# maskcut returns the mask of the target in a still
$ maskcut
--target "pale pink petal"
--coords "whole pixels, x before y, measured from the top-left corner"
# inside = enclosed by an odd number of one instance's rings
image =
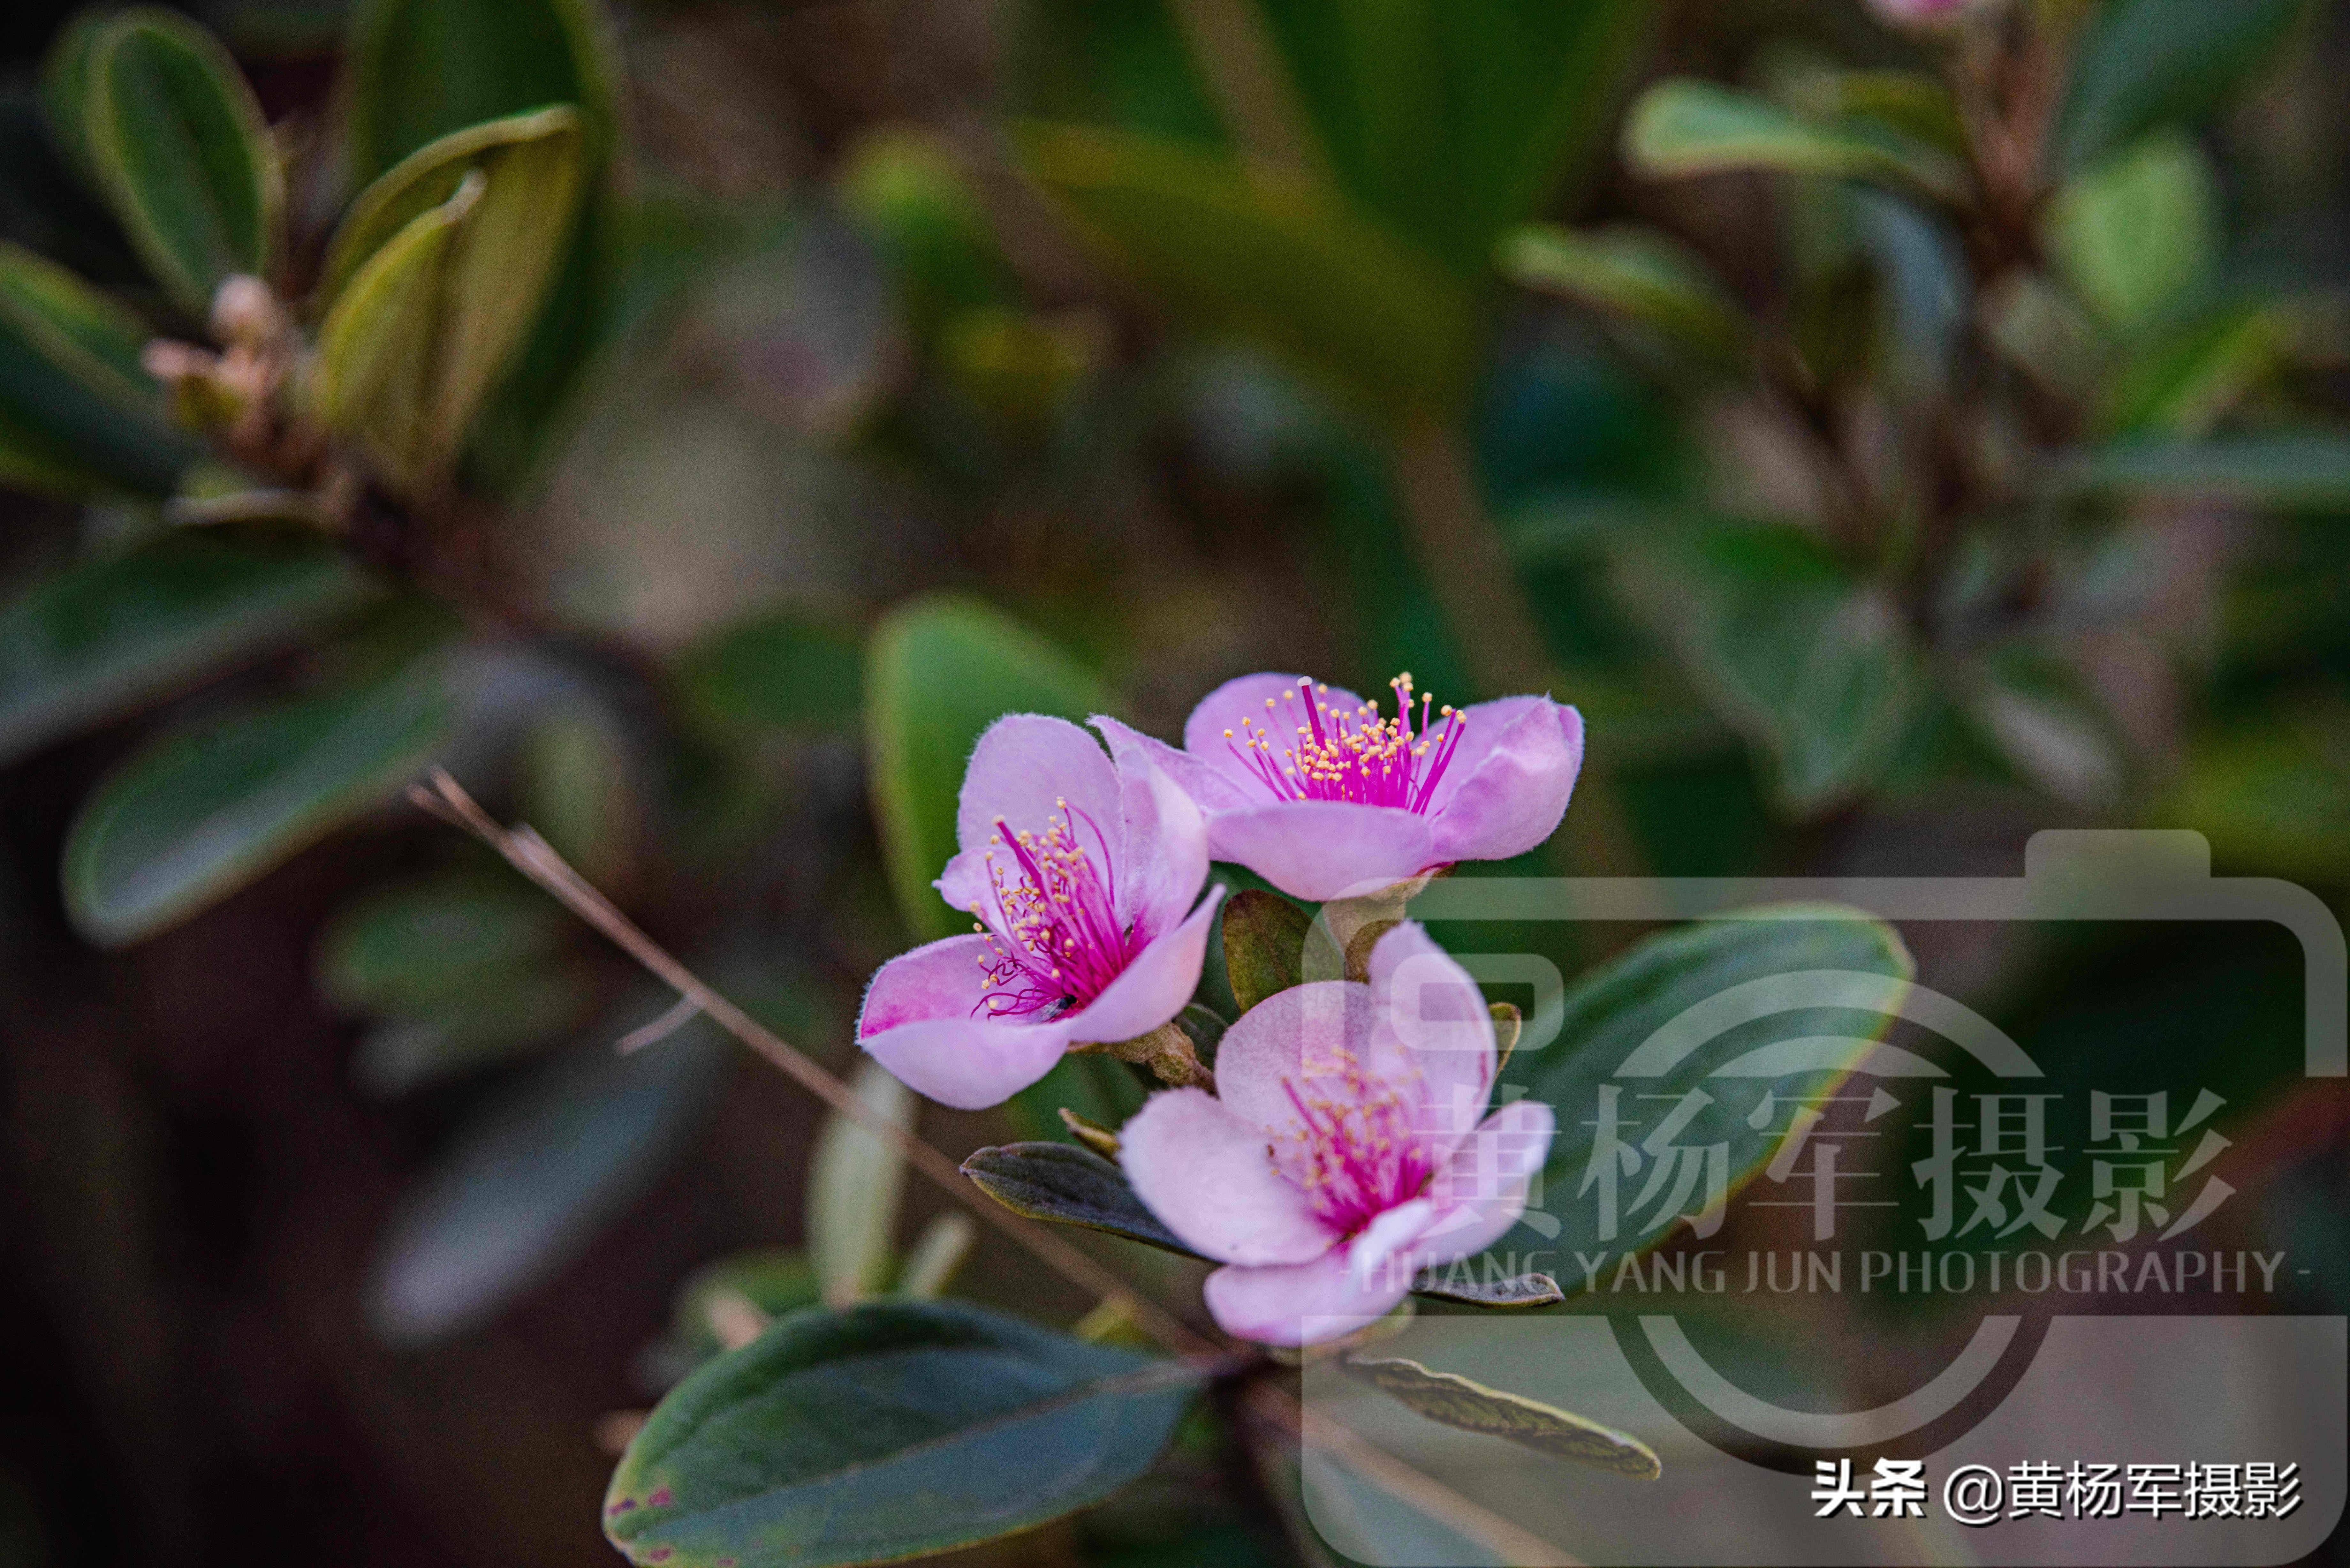
[[[1376,1002],[1378,1048],[1369,1059],[1383,1065],[1390,1060],[1389,1045],[1409,1064],[1393,1074],[1399,1087],[1419,1101],[1419,1129],[1440,1158],[1473,1129],[1484,1111],[1497,1055],[1495,1033],[1486,1002],[1472,978],[1416,923],[1407,921],[1384,933],[1371,951],[1368,968],[1370,988]]]
[[[1185,919],[1205,881],[1209,864],[1205,823],[1199,806],[1146,756],[1132,755],[1119,760],[1123,826],[1121,856],[1111,865],[1116,907],[1121,919],[1145,940],[1160,935]]]
[[[1262,787],[1250,784],[1211,763],[1139,732],[1111,717],[1097,715],[1090,722],[1104,736],[1122,771],[1137,757],[1155,764],[1206,813],[1259,805],[1269,798]]]
[[[1363,896],[1406,879],[1440,861],[1428,820],[1400,808],[1343,802],[1314,801],[1274,805],[1213,815],[1208,823],[1211,855],[1244,866],[1292,897],[1314,900]]]
[[[1375,1022],[1371,988],[1353,981],[1312,981],[1278,992],[1247,1012],[1227,1030],[1218,1048],[1215,1067],[1219,1096],[1233,1114],[1271,1139],[1293,1136],[1302,1124],[1285,1085],[1294,1083],[1301,1087],[1336,1076],[1340,1051],[1367,1052]]]
[[[957,1109],[974,1110],[998,1105],[1047,1075],[1062,1055],[1070,1038],[1065,1023],[1021,1023],[966,1018],[938,1018],[910,1023],[861,1038],[860,1045],[896,1077],[928,1098]]]
[[[1506,859],[1539,846],[1555,831],[1569,802],[1583,756],[1583,728],[1578,711],[1541,698],[1520,698],[1477,705],[1469,710],[1469,729],[1430,805],[1435,857],[1441,861]]]
[[[1118,1043],[1142,1035],[1174,1018],[1191,1000],[1198,985],[1207,943],[1223,889],[1212,888],[1188,919],[1151,942],[1085,1008],[1064,1016],[1073,1040],[1085,1043]]]
[[[1524,1212],[1531,1181],[1546,1160],[1555,1125],[1550,1106],[1536,1100],[1522,1099],[1502,1107],[1486,1118],[1438,1170],[1429,1188],[1429,1197],[1438,1207],[1438,1215],[1420,1235],[1413,1250],[1422,1267],[1440,1266],[1484,1251],[1508,1231]]]
[[[1415,1198],[1379,1213],[1347,1242],[1349,1264],[1361,1282],[1377,1282],[1381,1271],[1394,1259],[1408,1282],[1418,1271],[1418,1264],[1409,1261],[1418,1241],[1438,1214],[1438,1205],[1427,1197]]]
[[[1267,1267],[1225,1266],[1209,1276],[1204,1287],[1205,1301],[1219,1325],[1233,1335],[1259,1343],[1291,1346],[1333,1339],[1375,1322],[1394,1308],[1409,1293],[1411,1272],[1382,1265],[1360,1281],[1343,1246],[1308,1263]]]
[[[950,907],[992,923],[1000,917],[990,873],[989,846],[984,844],[958,852],[932,885]],[[993,851],[999,857],[994,864],[1005,870],[1007,886],[1018,886],[1018,867],[1003,857],[1000,848]]]
[[[1117,836],[1122,810],[1118,776],[1100,743],[1083,728],[1066,720],[1034,714],[1012,714],[997,720],[979,738],[966,770],[959,796],[957,826],[959,846],[964,852],[987,848],[1000,817],[1014,830],[1043,831],[1049,817],[1065,815],[1060,801],[1089,816],[1106,836]],[[1093,835],[1073,823],[1081,843],[1092,849]]]
[[[983,998],[983,960],[994,950],[986,937],[972,935],[938,940],[891,959],[877,971],[862,1003],[855,1032],[861,1045],[903,1083],[933,1100],[962,1109],[977,1109],[1000,1103],[1048,1072],[1065,1050],[1070,1037],[1066,1021],[1045,1023],[991,1021],[976,1014]]]
[[[876,971],[862,1000],[856,1032],[859,1039],[914,1021],[945,1017],[966,1018],[972,1016],[983,994],[983,984],[993,950],[988,938],[974,933],[931,942],[890,959]]]
[[[1213,690],[1197,704],[1184,724],[1184,751],[1239,784],[1247,801],[1256,804],[1274,797],[1234,751],[1246,752],[1244,720],[1253,723],[1255,733],[1271,735],[1277,763],[1282,750],[1294,744],[1297,728],[1309,726],[1299,675],[1267,672],[1236,678]],[[1360,704],[1359,696],[1340,687],[1315,688],[1315,700],[1336,711],[1351,710]]]
[[[1221,1262],[1255,1265],[1305,1262],[1329,1251],[1338,1239],[1315,1219],[1299,1189],[1274,1168],[1263,1133],[1244,1124],[1214,1097],[1194,1087],[1158,1093],[1120,1129],[1120,1161],[1139,1198],[1168,1228],[1194,1250]]]

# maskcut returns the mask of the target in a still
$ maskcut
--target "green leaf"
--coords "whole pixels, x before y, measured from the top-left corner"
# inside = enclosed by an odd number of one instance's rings
[[[311,843],[384,802],[420,772],[449,735],[450,709],[429,662],[377,683],[262,709],[150,745],[116,768],[83,805],[68,836],[63,876],[68,912],[85,935],[106,945],[122,944],[151,935],[244,887]]]
[[[610,1033],[591,1040],[462,1127],[433,1169],[403,1201],[380,1241],[363,1299],[369,1325],[382,1341],[403,1347],[436,1343],[477,1324],[571,1260],[591,1237],[649,1187],[713,1096],[727,1049],[714,1027],[699,1022],[658,1045],[623,1056],[610,1050]]]
[[[1670,1233],[1677,1220],[1657,1204],[1637,1210],[1632,1193],[1624,1193],[1616,1236],[1604,1238],[1598,1194],[1578,1191],[1590,1168],[1604,1088],[1640,1045],[1685,1012],[1749,982],[1825,971],[1884,978],[1881,986],[1853,979],[1799,994],[1854,997],[1852,1003],[1781,1006],[1779,999],[1763,995],[1714,1041],[1657,1075],[1632,1081],[1620,1096],[1679,1096],[1702,1088],[1707,1075],[1725,1059],[1783,1041],[1842,1037],[1849,1052],[1837,1064],[1791,1071],[1773,1081],[1773,1091],[1792,1096],[1828,1092],[1892,1024],[1890,1007],[1916,971],[1913,961],[1895,929],[1860,910],[1835,906],[1789,905],[1702,921],[1645,939],[1580,977],[1565,996],[1560,1035],[1543,1048],[1513,1057],[1513,1073],[1523,1075],[1528,1096],[1553,1106],[1559,1129],[1545,1172],[1546,1215],[1563,1229],[1533,1244],[1559,1249],[1558,1254],[1650,1246]],[[1750,1125],[1751,1098],[1711,1096],[1677,1140],[1689,1147],[1725,1144],[1730,1193],[1764,1166],[1784,1134]],[[1624,1102],[1619,1113],[1628,1120],[1653,1114]]]
[[[321,940],[317,968],[320,991],[335,1005],[352,1011],[417,1012],[481,986],[485,978],[550,960],[561,949],[567,919],[554,902],[512,877],[489,878],[464,875],[441,877],[371,893],[338,912]]]
[[[479,986],[384,1018],[369,1029],[351,1060],[351,1078],[360,1088],[378,1096],[393,1097],[514,1058],[551,1043],[581,1024],[596,992],[590,978],[572,964],[488,968],[478,972]]]
[[[915,935],[931,940],[967,928],[968,917],[952,912],[930,885],[956,851],[956,806],[965,763],[981,732],[997,718],[1011,712],[1039,712],[1079,722],[1113,707],[1097,680],[1026,627],[976,601],[941,596],[917,600],[885,617],[870,636],[866,653],[866,747],[876,815],[899,914]]]
[[[745,1302],[771,1319],[818,1303],[819,1292],[815,1270],[801,1253],[778,1247],[735,1253],[699,1268],[678,1287],[673,1308],[671,1335],[701,1359],[727,1348],[716,1332],[714,1304],[730,1296]]]
[[[162,391],[138,366],[149,330],[134,314],[57,265],[13,244],[0,241],[0,448],[16,482],[69,493],[109,487],[151,494],[168,493],[202,449],[166,422]]]
[[[1496,262],[1504,275],[1522,286],[1553,292],[1658,330],[1671,339],[1717,359],[1736,357],[1752,336],[1745,317],[1705,262],[1669,236],[1646,227],[1627,224],[1581,232],[1538,223],[1509,232],[1499,245]]]
[[[2350,760],[2341,753],[2339,713],[2306,722],[2250,725],[2198,740],[2162,819],[2194,827],[2210,836],[2216,857],[2246,872],[2336,881],[2350,870]]]
[[[2079,48],[2054,140],[2058,164],[2066,171],[2077,171],[2157,126],[2193,121],[2219,107],[2272,55],[2306,7],[2303,0],[2237,0],[2217,5],[2205,0],[2118,0],[2099,9]]]
[[[1883,593],[1849,576],[1808,534],[1792,527],[1725,526],[1701,530],[1680,541],[1627,548],[1627,585],[1661,632],[1675,641],[1691,675],[1726,721],[1743,732],[1773,758],[1781,796],[1793,810],[1811,812],[1866,787],[1893,759],[1920,685],[1909,636]]]
[[[2095,414],[2098,431],[2108,435],[2158,431],[2184,436],[2202,435],[2280,368],[2291,351],[2299,317],[2291,302],[2254,296],[2226,300],[2152,339],[2108,377]]]
[[[1499,1280],[1474,1276],[1475,1261],[1464,1260],[1448,1267],[1425,1269],[1412,1282],[1412,1293],[1422,1298],[1489,1309],[1523,1309],[1557,1304],[1565,1299],[1555,1279],[1539,1272]]]
[[[212,670],[255,655],[346,612],[369,596],[370,585],[337,552],[320,547],[271,548],[179,533],[130,554],[80,564],[42,582],[0,611],[0,760],[21,755],[56,737],[170,691]]]
[[[1312,929],[1312,919],[1303,909],[1278,895],[1256,888],[1243,888],[1232,897],[1222,912],[1223,951],[1232,991],[1240,1011],[1243,1013],[1269,997],[1301,983],[1305,944]]]
[[[845,1307],[887,1286],[895,1270],[895,1235],[905,1170],[904,1156],[854,1120],[836,1111],[827,1116],[812,1158],[806,1195],[807,1251],[826,1304]],[[920,1108],[910,1090],[868,1057],[858,1067],[852,1085],[860,1101],[892,1125],[910,1131]]]
[[[52,140],[75,172],[94,182],[95,176],[87,148],[86,109],[94,45],[116,18],[94,5],[78,13],[60,28],[42,65],[39,94],[43,114]]]
[[[2043,222],[2045,243],[2078,295],[2111,326],[2125,333],[2139,328],[2210,273],[2221,244],[2217,176],[2200,148],[2184,133],[2170,132],[2149,137],[2085,171],[2058,191]]]
[[[364,211],[349,249],[356,254],[377,229],[449,185],[440,203],[424,207],[369,252],[337,297],[319,332],[319,405],[329,425],[357,433],[393,483],[412,490],[436,482],[454,459],[485,400],[523,344],[564,256],[583,179],[582,138],[577,117],[558,109],[536,118],[538,128],[525,138],[442,155],[428,148],[419,167],[392,171],[393,186]]]
[[[585,164],[600,171],[618,135],[617,99],[621,78],[606,21],[594,0],[365,0],[354,12],[345,56],[345,144],[354,182],[371,182],[422,148],[452,133],[558,103],[576,106],[584,118]]]
[[[1026,169],[1092,240],[1169,306],[1211,329],[1235,331],[1336,385],[1376,411],[1450,409],[1466,393],[1472,314],[1464,290],[1435,262],[1355,212],[1334,191],[1292,175],[1211,155],[1178,142],[1107,130],[1030,123],[1016,139]]]
[[[1503,1438],[1548,1456],[1575,1461],[1638,1480],[1653,1480],[1661,1474],[1661,1465],[1651,1448],[1630,1435],[1540,1402],[1494,1389],[1457,1375],[1435,1371],[1409,1358],[1348,1355],[1340,1362],[1346,1373],[1383,1391],[1430,1419],[1461,1429]]]
[[[996,1201],[1026,1218],[1081,1226],[1186,1255],[1196,1255],[1159,1220],[1135,1194],[1119,1167],[1092,1150],[1069,1143],[1044,1141],[985,1147],[972,1153],[962,1165],[962,1172]]]
[[[662,1401],[629,1447],[611,1480],[603,1514],[607,1534],[631,1562],[682,1568],[819,1568],[922,1556],[1014,1533],[1102,1500],[1149,1468],[1203,1381],[1190,1366],[1076,1340],[970,1304],[887,1300],[837,1313],[812,1308],[784,1319],[754,1344],[704,1365]]]
[[[471,171],[480,170],[494,186],[501,170],[513,163],[515,180],[526,182],[555,171],[559,179],[577,181],[585,124],[577,109],[558,105],[459,130],[418,149],[369,184],[354,201],[337,227],[321,270],[320,297],[332,302],[366,262],[420,215],[448,202]]]
[[[2310,431],[2183,441],[2141,441],[2119,443],[2075,456],[2054,470],[2060,490],[2126,496],[2180,495],[2199,496],[2280,508],[2320,508],[2350,505],[2350,439],[2334,431]]]
[[[860,713],[863,667],[860,643],[851,628],[788,607],[731,624],[687,650],[674,666],[674,680],[691,711],[719,727],[770,729],[795,735],[854,733]]]
[[[284,202],[283,174],[258,103],[230,55],[210,33],[177,13],[142,6],[120,15],[75,47],[87,49],[63,68],[77,85],[81,116],[80,151],[140,256],[181,309],[204,319],[218,285],[232,275],[266,275],[273,270]]]
[[[1676,78],[1652,85],[1631,109],[1624,133],[1623,154],[1635,171],[1655,178],[1673,178],[1741,171],[1755,171],[1868,181],[1958,203],[1966,198],[1965,176],[1957,162],[1935,149],[1913,142],[1875,120],[1833,126],[1813,123],[1765,98],[1700,80]]]
[[[2126,778],[2126,740],[2116,721],[2060,649],[2020,640],[1985,650],[1955,680],[1957,700],[2021,776],[2053,797],[2083,809],[2109,806],[2118,799]]]

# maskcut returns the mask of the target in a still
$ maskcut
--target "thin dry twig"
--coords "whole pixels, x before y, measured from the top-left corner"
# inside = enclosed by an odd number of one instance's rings
[[[509,830],[494,821],[445,769],[433,768],[430,785],[411,785],[408,798],[423,811],[478,838],[681,994],[680,1004],[638,1034],[667,1023],[666,1033],[688,1020],[671,1017],[689,1003],[836,1110],[856,1120],[946,1193],[1064,1277],[1120,1308],[1138,1328],[1170,1350],[1221,1374],[1246,1364],[1242,1353],[1214,1344],[1125,1283],[1115,1272],[1035,1222],[978,1198],[952,1159],[867,1105],[847,1084],[785,1042],[712,989],[631,921],[526,825]],[[1365,1441],[1351,1430],[1304,1407],[1295,1395],[1262,1381],[1250,1389],[1247,1405],[1259,1417],[1297,1439],[1327,1449],[1405,1501],[1515,1562],[1529,1565],[1575,1564],[1558,1549]]]

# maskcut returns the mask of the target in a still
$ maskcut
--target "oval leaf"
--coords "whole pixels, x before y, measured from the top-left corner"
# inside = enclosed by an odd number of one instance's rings
[[[83,805],[68,836],[63,873],[67,909],[78,927],[94,940],[115,945],[149,936],[244,886],[309,844],[386,800],[424,766],[449,732],[450,709],[430,670],[411,670],[371,686],[275,706],[152,744],[115,770]]]
[[[329,424],[358,434],[394,483],[413,490],[435,482],[453,461],[474,417],[533,325],[567,244],[582,185],[581,140],[577,123],[556,116],[529,140],[501,144],[495,157],[451,158],[408,176],[378,203],[385,223],[452,181],[440,204],[425,207],[372,251],[337,298],[320,332],[319,403]]]
[[[1284,898],[1259,888],[1244,888],[1232,896],[1222,914],[1222,932],[1227,973],[1236,1003],[1243,1014],[1274,994],[1302,983],[1305,945],[1314,927],[1311,916]]]
[[[2304,0],[2234,0],[2220,5],[2203,0],[2121,0],[2099,8],[2076,57],[2055,142],[2062,168],[2077,171],[2155,126],[2192,120],[2215,109],[2273,53],[2305,7]]]
[[[710,1099],[726,1056],[723,1037],[704,1023],[655,1048],[619,1056],[602,1034],[464,1127],[434,1171],[406,1199],[382,1240],[364,1302],[369,1326],[385,1342],[410,1346],[438,1341],[478,1323],[560,1267],[602,1226],[648,1187]]]
[[[976,1151],[962,1163],[962,1171],[998,1203],[1028,1218],[1086,1227],[1189,1256],[1196,1256],[1140,1202],[1118,1166],[1091,1149],[1068,1143],[1043,1141],[987,1147]]]
[[[257,101],[228,53],[210,33],[176,13],[143,6],[115,18],[91,37],[73,73],[79,88],[83,152],[101,189],[150,270],[181,307],[200,319],[207,315],[216,286],[233,274],[267,275],[273,265],[284,200],[282,171]]]
[[[1736,355],[1750,336],[1746,319],[1705,263],[1684,246],[1659,232],[1627,224],[1583,233],[1543,223],[1518,229],[1503,236],[1496,258],[1503,274],[1523,286],[1547,290],[1656,329],[1673,340],[1716,359]]]
[[[206,671],[262,651],[351,608],[371,592],[367,581],[337,552],[322,548],[268,549],[199,535],[175,534],[130,554],[79,565],[43,582],[0,611],[0,761],[21,754],[68,731],[171,691]]]
[[[494,184],[499,169],[517,159],[515,178],[525,181],[542,177],[548,167],[578,167],[584,120],[577,109],[558,105],[456,130],[415,151],[372,182],[354,201],[335,231],[322,271],[321,297],[334,300],[361,265],[416,218],[450,200],[469,171],[478,169]]]
[[[1546,1168],[1544,1220],[1560,1228],[1536,1242],[1527,1231],[1520,1241],[1557,1249],[1556,1254],[1648,1246],[1672,1233],[1675,1215],[1637,1209],[1627,1193],[1615,1234],[1605,1238],[1601,1199],[1582,1189],[1610,1078],[1641,1044],[1680,1014],[1745,982],[1800,972],[1833,971],[1884,977],[1896,992],[1916,972],[1912,959],[1894,928],[1857,909],[1824,906],[1786,906],[1748,917],[1709,919],[1645,940],[1581,976],[1566,994],[1558,1038],[1512,1061],[1530,1096],[1553,1106],[1558,1130]],[[1893,1023],[1884,1011],[1814,1006],[1763,1014],[1737,1030],[1736,1049],[1758,1048],[1778,1040],[1838,1035],[1850,1041],[1850,1059],[1837,1066],[1784,1074],[1775,1086],[1789,1095],[1825,1092]],[[1743,1113],[1750,1103],[1717,1098],[1699,1110],[1676,1140],[1690,1147],[1725,1144],[1729,1193],[1762,1168],[1785,1131],[1757,1129]],[[1700,1086],[1722,1052],[1700,1049],[1661,1075],[1638,1079],[1638,1094],[1678,1096]],[[1627,1106],[1627,1119],[1644,1114]]]
[[[1564,1302],[1565,1294],[1554,1277],[1538,1272],[1499,1280],[1469,1277],[1474,1263],[1465,1261],[1448,1268],[1425,1270],[1412,1282],[1412,1294],[1428,1299],[1489,1309],[1520,1309],[1552,1305]]]
[[[1040,712],[1079,722],[1111,706],[1098,680],[1027,628],[975,600],[941,597],[919,600],[892,613],[875,628],[868,647],[866,669],[867,750],[876,815],[900,915],[916,935],[933,940],[968,928],[968,916],[951,911],[931,886],[956,850],[956,805],[965,763],[981,732],[997,718],[1010,712]]]
[[[1624,137],[1623,154],[1636,171],[1652,177],[1683,177],[1747,170],[1871,181],[1957,202],[1964,196],[1964,178],[1956,161],[1930,148],[1913,143],[1876,120],[1830,126],[1814,123],[1760,96],[1689,78],[1671,78],[1648,88],[1628,115]]]
[[[16,244],[0,241],[0,446],[17,455],[11,465],[21,482],[68,492],[109,487],[153,494],[168,493],[201,449],[166,422],[161,389],[139,368],[139,355],[150,333],[138,317],[57,265]]]
[[[2210,161],[2190,138],[2178,133],[2154,136],[2086,171],[2058,192],[2043,221],[2045,242],[2076,292],[2107,323],[2125,333],[2139,328],[2210,273],[2220,250],[2220,192]]]
[[[1089,1344],[968,1304],[889,1300],[836,1313],[816,1308],[785,1316],[757,1342],[700,1367],[663,1400],[629,1446],[612,1479],[604,1511],[607,1536],[634,1563],[681,1568],[826,1568],[931,1554],[1020,1532],[1102,1500],[1149,1469],[1203,1381],[1186,1366]]]
[[[1656,1480],[1662,1470],[1653,1449],[1628,1434],[1534,1400],[1493,1389],[1456,1375],[1435,1371],[1411,1359],[1347,1355],[1340,1365],[1350,1375],[1382,1390],[1426,1417],[1444,1425],[1503,1438],[1548,1456],[1583,1463],[1638,1480]]]
[[[1039,124],[1028,126],[1018,139],[1025,167],[1092,238],[1150,286],[1155,295],[1211,327],[1237,330],[1341,387],[1378,412],[1451,407],[1466,390],[1471,315],[1464,291],[1439,265],[1357,214],[1329,189],[1277,171],[1253,168],[1172,141],[1123,131]]]
[[[554,956],[567,929],[560,908],[517,879],[442,877],[375,892],[341,911],[320,940],[317,977],[323,995],[344,1009],[384,1012],[419,1011],[479,986],[484,975],[515,969]]]

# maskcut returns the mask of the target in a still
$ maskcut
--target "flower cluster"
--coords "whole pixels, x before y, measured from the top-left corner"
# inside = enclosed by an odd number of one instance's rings
[[[1495,1067],[1494,1027],[1473,984],[1416,926],[1395,927],[1372,950],[1369,980],[1301,984],[1259,1003],[1223,1034],[1211,1081],[1171,1024],[1194,995],[1222,890],[1207,887],[1211,860],[1236,862],[1293,897],[1313,900],[1375,898],[1463,860],[1504,858],[1534,848],[1556,830],[1583,758],[1580,715],[1545,697],[1516,697],[1455,710],[1418,693],[1408,673],[1391,682],[1392,709],[1307,678],[1263,673],[1226,682],[1194,708],[1180,749],[1097,715],[1093,729],[1029,713],[999,719],[978,741],[961,787],[957,853],[934,886],[974,929],[891,959],[873,977],[856,1026],[860,1045],[911,1088],[956,1108],[984,1108],[1038,1081],[1071,1049],[1107,1049],[1151,1064],[1179,1087],[1155,1096],[1126,1128],[1123,1159],[1139,1195],[1186,1244],[1226,1265],[1209,1281],[1210,1308],[1232,1333],[1292,1345],[1342,1333],[1392,1308],[1418,1269],[1481,1251],[1515,1220],[1552,1131],[1547,1109],[1520,1102],[1484,1115]]]

